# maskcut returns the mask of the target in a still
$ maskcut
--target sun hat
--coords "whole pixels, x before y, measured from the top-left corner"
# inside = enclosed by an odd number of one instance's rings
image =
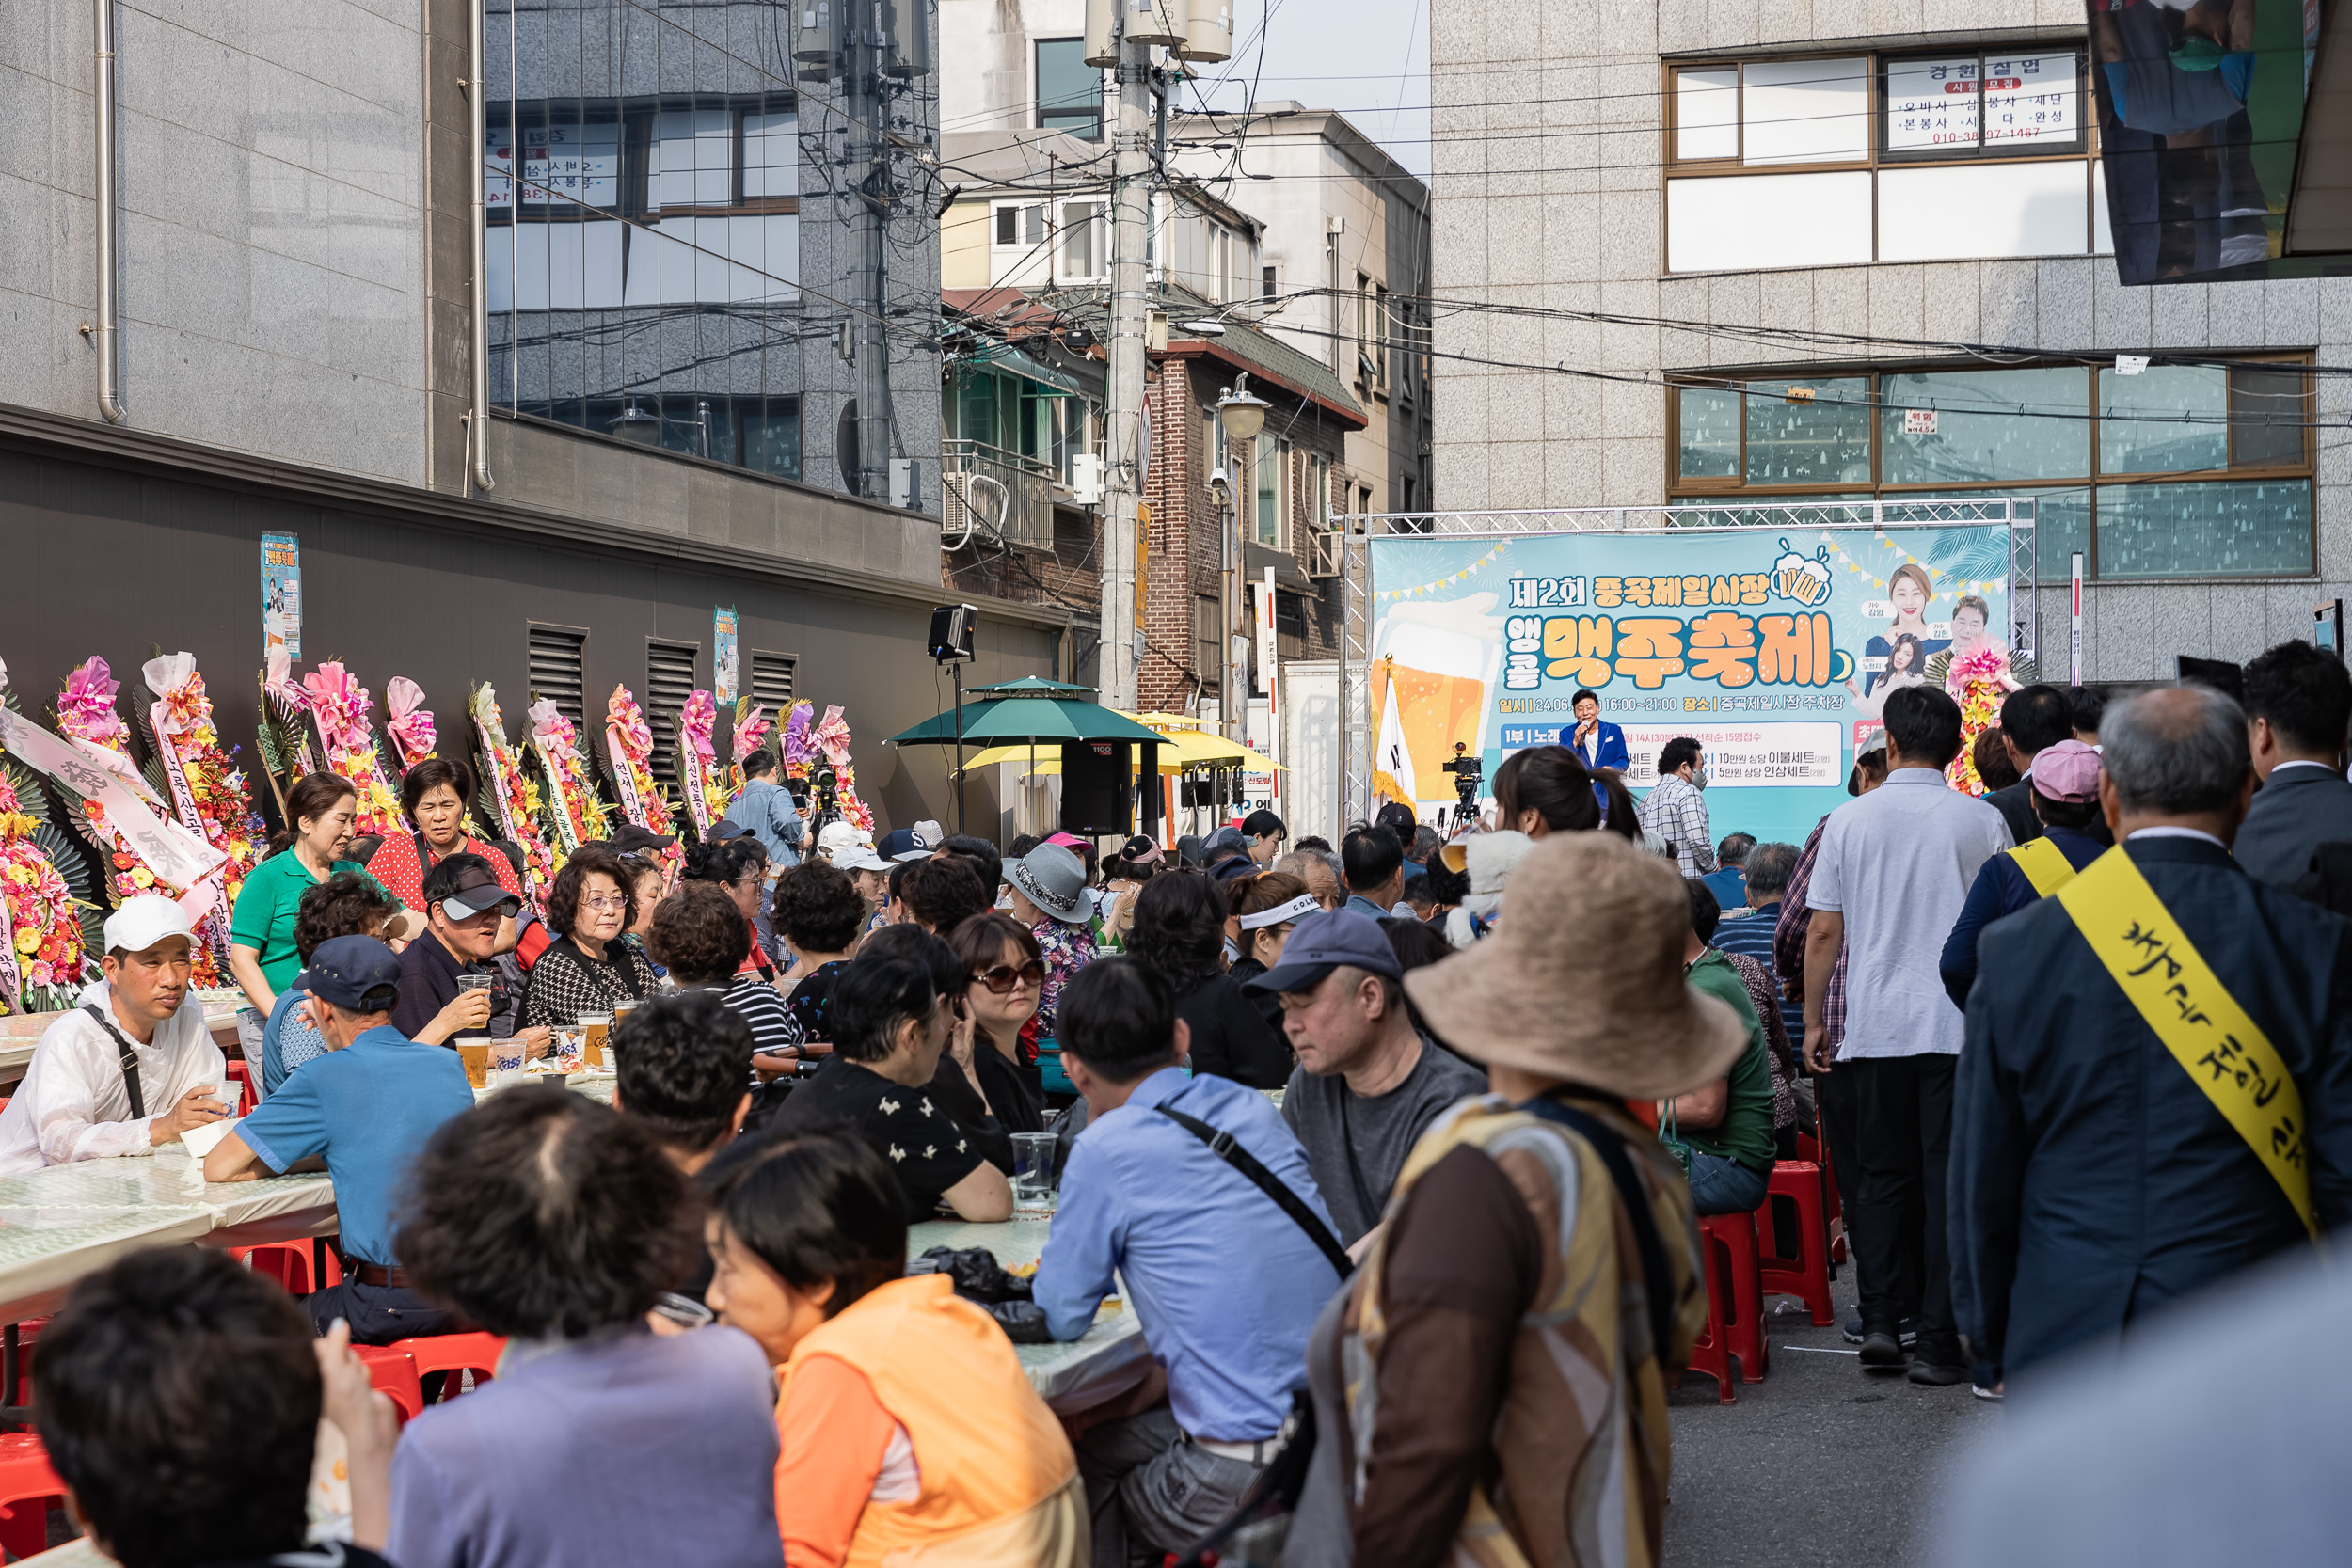
[[[1181,864],[1191,866],[1198,866],[1205,855],[1205,840],[1198,835],[1182,835],[1175,842]]]
[[[2034,754],[2029,776],[2033,790],[2055,801],[2080,803],[2096,800],[2102,766],[2101,754],[2092,747],[2070,738],[2057,743]]]
[[[125,900],[104,922],[103,938],[106,952],[139,953],[174,935],[194,941],[193,925],[176,901],[157,894],[143,894]]]
[[[1089,842],[1079,835],[1061,831],[1050,836],[1043,842],[1078,851]]]
[[[614,832],[608,842],[610,847],[617,854],[642,854],[648,850],[666,849],[676,842],[675,835],[660,834],[639,824],[626,822]]]
[[[1314,990],[1334,968],[1344,964],[1397,980],[1404,973],[1392,945],[1377,922],[1359,912],[1346,910],[1315,911],[1300,915],[1282,950],[1281,963],[1244,982],[1244,989],[1275,993],[1303,993]]]
[[[1525,853],[1502,898],[1499,927],[1482,942],[1403,976],[1407,996],[1448,1044],[1470,1059],[1568,1080],[1608,1094],[1641,1100],[1671,1098],[1724,1076],[1749,1044],[1749,1031],[1726,1005],[1693,990],[1685,979],[1684,957],[1690,926],[1689,896],[1675,867],[1615,833],[1555,832]]]
[[[1049,843],[1038,846],[1025,858],[1006,863],[1002,870],[1006,880],[1041,911],[1059,922],[1086,925],[1092,917],[1092,902],[1086,897],[1087,881],[1084,864],[1070,849]]]

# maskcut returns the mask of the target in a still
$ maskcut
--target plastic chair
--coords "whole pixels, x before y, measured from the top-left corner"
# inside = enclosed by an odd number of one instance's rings
[[[1768,1356],[1761,1326],[1761,1296],[1755,1217],[1752,1212],[1701,1217],[1702,1249],[1706,1263],[1708,1323],[1706,1336],[1693,1350],[1692,1368],[1717,1379],[1721,1402],[1734,1402],[1728,1361],[1739,1361],[1740,1382],[1761,1382],[1768,1371]]]
[[[472,1371],[477,1385],[494,1379],[497,1364],[507,1343],[506,1338],[482,1332],[412,1338],[396,1341],[389,1349],[408,1354],[419,1375]],[[443,1384],[443,1402],[459,1392],[458,1381],[453,1376]]]
[[[351,1350],[368,1366],[373,1386],[391,1399],[398,1411],[403,1424],[422,1412],[424,1402],[419,1372],[414,1360],[406,1351],[394,1346],[383,1347],[354,1345]]]
[[[1818,1164],[1821,1168],[1825,1198],[1824,1228],[1829,1240],[1827,1255],[1833,1275],[1836,1266],[1846,1261],[1848,1255],[1846,1229],[1842,1222],[1842,1204],[1826,1145],[1811,1135],[1800,1132],[1796,1134],[1798,1160]]]
[[[13,1559],[32,1557],[46,1550],[48,1501],[54,1498],[62,1504],[65,1488],[49,1462],[39,1437],[27,1432],[0,1435],[0,1544]],[[40,1507],[24,1506],[38,1502]]]
[[[229,1078],[240,1085],[239,1101],[234,1114],[240,1117],[249,1113],[259,1104],[259,1080],[250,1071],[248,1063],[241,1058],[227,1063]]]
[[[1798,1161],[1777,1161],[1769,1180],[1768,1196],[1756,1212],[1759,1227],[1759,1277],[1761,1293],[1796,1295],[1806,1301],[1815,1326],[1827,1326],[1836,1321],[1831,1297],[1823,1195],[1826,1175],[1818,1164]],[[1783,1201],[1790,1205],[1794,1225],[1782,1223],[1775,1211]]]
[[[230,1255],[279,1283],[291,1294],[301,1297],[342,1281],[340,1264],[333,1247],[314,1247],[313,1241],[300,1240],[227,1249]],[[315,1259],[323,1254],[324,1269],[314,1275]]]

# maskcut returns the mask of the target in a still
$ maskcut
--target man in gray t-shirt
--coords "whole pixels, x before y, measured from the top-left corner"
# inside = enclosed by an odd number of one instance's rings
[[[1352,1246],[1379,1223],[1397,1176],[1421,1133],[1450,1105],[1486,1089],[1486,1074],[1418,1034],[1404,1005],[1400,965],[1378,922],[1350,910],[1313,912],[1297,921],[1277,966],[1245,984],[1279,994],[1284,1006],[1286,1035],[1299,1060],[1285,1088],[1282,1115],[1305,1148],[1315,1180],[1335,1222],[1342,1243]]]

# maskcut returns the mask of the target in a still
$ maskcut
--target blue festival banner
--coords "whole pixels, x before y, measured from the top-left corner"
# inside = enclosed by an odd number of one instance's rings
[[[1482,758],[1487,779],[1512,752],[1569,739],[1577,691],[1595,692],[1602,720],[1623,727],[1630,762],[1625,780],[1638,794],[1655,783],[1659,752],[1669,739],[1687,735],[1706,747],[1714,827],[1797,844],[1838,802],[1856,750],[1868,745],[1890,690],[1926,682],[1935,655],[2000,647],[2010,620],[2007,524],[1940,527],[1684,529],[1473,536],[1387,535],[1370,539],[1374,626],[1367,692],[1375,738],[1375,795],[1429,807],[1455,802],[1454,776],[1442,769],[1458,741]]]

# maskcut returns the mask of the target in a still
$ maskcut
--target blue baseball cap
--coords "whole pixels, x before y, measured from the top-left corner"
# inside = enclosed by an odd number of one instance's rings
[[[910,829],[896,829],[885,833],[876,847],[876,851],[882,860],[892,862],[908,862],[929,858],[934,847],[925,836]]]
[[[315,948],[303,976],[305,989],[316,997],[355,1013],[389,1012],[398,1000],[401,962],[385,943],[372,937],[353,935],[331,939]]]
[[[1308,914],[1296,923],[1283,947],[1281,964],[1244,982],[1245,990],[1279,993],[1298,993],[1313,990],[1335,967],[1345,965],[1401,980],[1404,971],[1380,923],[1357,911],[1343,909]]]

